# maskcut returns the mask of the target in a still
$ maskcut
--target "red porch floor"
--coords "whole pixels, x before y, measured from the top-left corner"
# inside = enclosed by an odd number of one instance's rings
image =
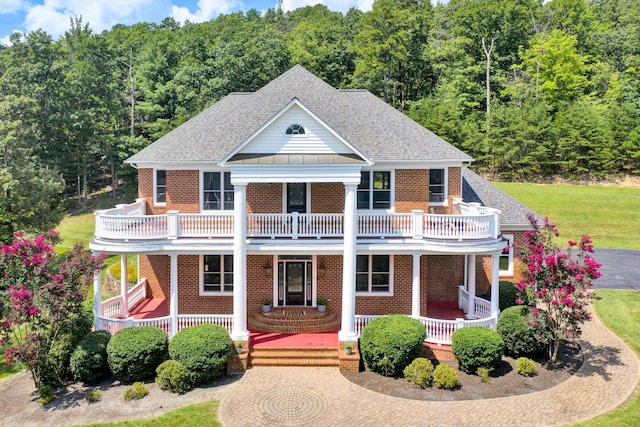
[[[250,331],[250,345],[254,348],[332,348],[336,349],[339,348],[337,331],[333,332],[319,333],[281,334],[283,333],[269,333]]]
[[[163,317],[169,315],[168,300],[164,298],[148,298],[143,300],[137,305],[134,308],[130,313],[130,317],[137,319],[142,319]]]

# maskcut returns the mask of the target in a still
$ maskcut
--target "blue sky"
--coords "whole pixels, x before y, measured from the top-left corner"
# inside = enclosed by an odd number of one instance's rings
[[[10,35],[15,31],[28,32],[41,28],[56,39],[68,29],[70,17],[82,16],[83,23],[88,23],[96,34],[118,23],[128,25],[140,22],[159,22],[170,15],[178,21],[203,22],[214,18],[220,14],[249,10],[253,8],[262,11],[276,7],[278,0],[0,0],[0,42],[7,45]],[[374,0],[283,0],[285,11],[322,2],[331,10],[345,12],[352,6],[368,12]]]

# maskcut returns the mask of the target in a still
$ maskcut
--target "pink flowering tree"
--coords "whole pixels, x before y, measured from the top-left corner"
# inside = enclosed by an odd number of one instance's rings
[[[83,315],[83,303],[87,296],[88,286],[92,279],[94,270],[101,268],[104,257],[94,257],[79,245],[66,254],[57,255],[52,246],[60,240],[56,232],[51,231],[44,235],[27,238],[16,232],[13,244],[0,247],[0,348],[6,348],[4,357],[8,364],[21,363],[31,372],[36,388],[41,386],[42,371],[45,367],[49,353],[58,336],[62,333],[69,332]]]
[[[588,308],[590,297],[588,292],[594,279],[600,277],[599,265],[592,256],[593,250],[592,241],[589,236],[583,235],[580,242],[568,241],[568,249],[564,249],[554,243],[554,237],[560,236],[556,226],[545,217],[543,225],[539,225],[534,214],[529,214],[528,218],[533,228],[524,235],[525,244],[521,251],[521,257],[526,268],[521,280],[517,283],[518,295],[517,303],[531,305],[532,324],[540,333],[540,339],[549,343],[549,358],[552,363],[556,361],[560,344],[563,339],[580,337],[582,324],[591,319]]]

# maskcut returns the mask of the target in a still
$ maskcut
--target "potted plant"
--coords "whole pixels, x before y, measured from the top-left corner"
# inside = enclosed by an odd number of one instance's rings
[[[323,297],[318,297],[317,300],[317,309],[319,313],[323,313],[326,312],[327,299]]]
[[[235,346],[237,354],[242,354],[243,350],[243,341],[239,340],[238,339],[235,343]]]
[[[351,355],[353,351],[353,343],[351,342],[345,342],[344,346],[344,350],[346,355]]]
[[[267,297],[263,298],[262,307],[263,314],[264,313],[270,313],[272,306],[272,301],[270,298]]]

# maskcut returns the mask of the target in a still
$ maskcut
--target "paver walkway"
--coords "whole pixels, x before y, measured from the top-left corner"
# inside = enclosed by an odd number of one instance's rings
[[[581,344],[584,356],[584,363],[577,373],[560,385],[544,391],[518,396],[484,400],[442,402],[409,400],[375,393],[351,383],[334,368],[261,367],[251,369],[224,395],[219,408],[219,419],[224,427],[245,426],[294,426],[317,425],[390,426],[546,426],[562,425],[589,419],[611,410],[623,403],[635,388],[640,378],[640,363],[634,352],[610,331],[595,317],[585,325]]]

